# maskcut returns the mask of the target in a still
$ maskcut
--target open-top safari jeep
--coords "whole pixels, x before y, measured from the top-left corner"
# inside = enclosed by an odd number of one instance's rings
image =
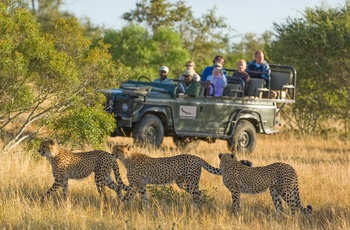
[[[130,80],[122,83],[118,89],[105,90],[107,99],[106,104],[106,110],[115,115],[117,127],[112,135],[131,137],[139,144],[148,144],[159,147],[162,143],[164,137],[172,137],[176,146],[183,147],[192,145],[200,140],[214,142],[218,139],[227,140],[228,146],[232,151],[239,151],[252,152],[256,146],[256,133],[272,134],[278,131],[274,128],[278,123],[276,117],[286,103],[295,103],[296,71],[294,67],[278,65],[270,65],[271,73],[270,86],[266,89],[264,79],[251,77],[247,94],[244,96],[242,82],[237,79],[229,78],[223,97],[205,96],[203,92],[199,97],[192,97],[178,93],[177,83],[173,84],[165,84],[153,83],[146,77],[140,77],[138,81]],[[230,73],[234,69],[225,69]],[[272,92],[277,97],[271,98]]]

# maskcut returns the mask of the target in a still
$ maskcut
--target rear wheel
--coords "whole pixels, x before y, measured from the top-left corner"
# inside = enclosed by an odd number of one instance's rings
[[[151,145],[159,148],[162,143],[164,136],[164,129],[163,124],[160,119],[156,116],[152,114],[145,114],[141,119],[135,126],[133,132],[133,137],[136,144],[145,145]]]
[[[251,122],[244,120],[240,120],[242,121],[239,121],[234,132],[233,136],[229,139],[228,140],[228,148],[233,152],[238,152],[251,153],[254,151],[256,144],[256,131],[254,127]]]

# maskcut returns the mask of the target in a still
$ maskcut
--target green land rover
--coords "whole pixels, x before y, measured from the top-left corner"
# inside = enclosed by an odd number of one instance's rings
[[[227,140],[229,149],[233,151],[253,152],[256,144],[256,133],[271,134],[278,132],[275,128],[278,123],[277,117],[279,113],[287,103],[295,103],[296,77],[296,71],[293,66],[271,65],[270,85],[267,89],[264,79],[252,77],[249,83],[248,91],[244,94],[242,82],[238,79],[229,78],[227,86],[222,97],[209,96],[204,94],[205,90],[202,86],[200,97],[192,97],[179,93],[178,82],[171,84],[152,83],[148,78],[143,76],[137,80],[129,80],[122,83],[118,89],[105,90],[106,98],[106,110],[116,116],[116,128],[112,136],[119,136],[132,137],[137,144],[149,144],[157,147],[161,146],[164,137],[172,137],[177,147],[187,147],[193,145],[201,140],[211,143],[218,139]],[[225,69],[230,73],[234,69]]]

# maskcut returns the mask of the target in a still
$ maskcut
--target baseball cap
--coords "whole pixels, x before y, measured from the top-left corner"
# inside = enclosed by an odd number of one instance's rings
[[[165,71],[167,74],[169,72],[169,68],[166,66],[161,66],[159,70],[160,71]]]

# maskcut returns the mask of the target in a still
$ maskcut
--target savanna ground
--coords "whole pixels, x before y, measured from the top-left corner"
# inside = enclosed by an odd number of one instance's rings
[[[192,202],[191,197],[174,184],[166,186],[149,187],[150,205],[148,209],[144,208],[137,195],[130,207],[125,207],[117,201],[116,194],[108,189],[108,197],[109,201],[106,207],[101,208],[98,194],[92,176],[82,180],[69,180],[69,201],[63,202],[61,189],[50,199],[44,203],[40,203],[40,198],[52,184],[53,180],[50,164],[45,158],[41,158],[35,149],[31,150],[19,148],[10,153],[0,153],[1,162],[0,173],[0,229],[350,229],[350,141],[340,141],[335,138],[301,137],[281,133],[273,136],[259,135],[256,150],[252,155],[238,155],[239,159],[248,159],[253,162],[256,167],[279,161],[291,164],[296,170],[298,174],[301,200],[303,205],[312,204],[314,213],[310,216],[299,215],[293,216],[287,211],[281,215],[276,214],[272,201],[268,192],[255,195],[242,194],[241,199],[241,214],[236,218],[231,212],[231,197],[229,192],[224,186],[220,176],[213,175],[204,170],[201,178],[200,187],[204,194],[204,204],[200,210]],[[211,164],[218,167],[219,163],[218,152],[228,152],[225,141],[218,141],[212,144],[201,142],[197,148],[185,152],[201,157]],[[171,140],[166,138],[161,149],[143,149],[135,147],[135,150],[155,157],[176,155],[182,152],[175,148]],[[120,138],[111,138],[106,146],[108,151],[114,143],[132,143],[132,139]],[[123,180],[127,183],[125,168],[120,166]]]

